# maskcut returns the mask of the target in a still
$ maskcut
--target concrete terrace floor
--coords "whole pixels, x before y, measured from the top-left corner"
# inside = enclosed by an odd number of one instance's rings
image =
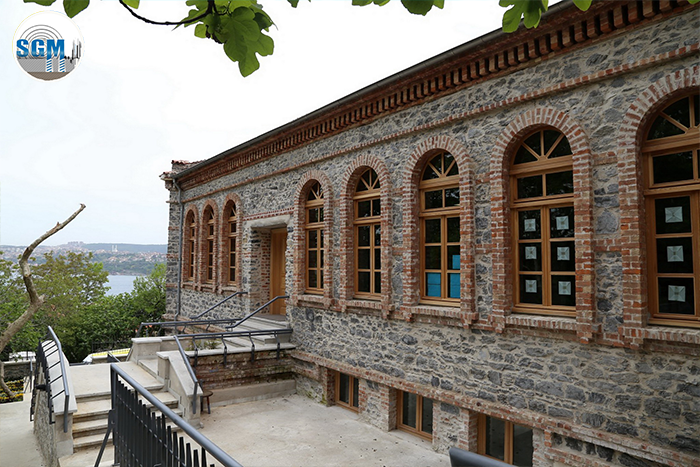
[[[212,414],[202,414],[203,427],[200,431],[245,467],[309,467],[348,466],[406,467],[449,466],[448,455],[433,452],[429,442],[400,431],[384,432],[358,420],[357,414],[339,407],[326,407],[300,395],[290,396],[212,408]],[[0,467],[44,467],[29,417],[28,395],[22,403],[0,404]],[[91,450],[84,459],[84,465],[93,465],[97,451]]]

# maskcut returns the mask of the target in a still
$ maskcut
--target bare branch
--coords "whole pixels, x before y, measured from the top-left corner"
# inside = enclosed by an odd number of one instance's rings
[[[20,268],[29,297],[30,303],[26,311],[6,328],[0,336],[0,351],[1,353],[12,338],[32,317],[44,302],[44,296],[39,296],[36,290],[28,263],[29,259],[36,247],[48,238],[62,229],[67,225],[85,209],[85,205],[81,204],[80,208],[76,211],[67,219],[63,222],[59,223],[36,240],[29,246],[25,250],[19,261]]]
[[[154,21],[139,15],[130,7],[122,0],[119,0],[121,5],[129,11],[131,15],[140,20],[149,24],[170,26],[174,25],[176,26],[189,24],[198,21],[202,19],[213,12],[214,12],[214,0],[208,0],[208,6],[206,11],[200,15],[196,17],[189,19],[175,22],[165,21],[164,22]]]

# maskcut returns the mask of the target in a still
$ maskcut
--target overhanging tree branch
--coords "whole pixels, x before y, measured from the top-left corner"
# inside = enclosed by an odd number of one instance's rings
[[[140,20],[149,24],[171,26],[176,26],[189,24],[200,20],[204,18],[208,15],[214,12],[214,0],[208,0],[207,10],[202,14],[190,19],[175,22],[165,21],[164,22],[154,21],[137,14],[134,10],[125,3],[124,0],[119,0],[120,4],[129,11],[131,15]]]
[[[30,299],[30,303],[25,312],[5,329],[0,337],[0,353],[3,351],[9,342],[35,314],[44,303],[45,297],[38,294],[33,281],[30,268],[28,262],[33,252],[39,244],[62,229],[67,225],[85,209],[85,205],[81,204],[80,208],[62,223],[58,223],[27,247],[20,258],[19,263],[21,274]],[[4,380],[4,363],[0,360],[0,387],[7,393],[10,398],[14,398],[15,394],[7,386]]]

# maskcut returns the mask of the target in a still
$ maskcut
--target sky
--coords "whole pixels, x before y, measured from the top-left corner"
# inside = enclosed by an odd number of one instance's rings
[[[84,38],[81,64],[65,78],[45,82],[27,75],[15,61],[13,37],[21,22],[37,11],[62,11],[62,0],[47,8],[14,0],[2,0],[0,16],[0,244],[25,246],[84,204],[88,207],[67,227],[44,243],[50,246],[69,242],[167,244],[168,195],[159,176],[170,169],[172,160],[205,160],[424,60],[499,28],[503,12],[497,0],[446,0],[444,10],[434,9],[424,17],[410,14],[395,0],[384,6],[353,7],[350,0],[302,0],[295,10],[284,0],[259,0],[275,23],[270,33],[276,44],[273,55],[260,58],[261,68],[244,79],[219,44],[194,37],[194,28],[152,26],[135,19],[115,0],[93,0],[90,7],[73,18]],[[142,0],[139,13],[156,21],[178,21],[189,11],[184,0]]]

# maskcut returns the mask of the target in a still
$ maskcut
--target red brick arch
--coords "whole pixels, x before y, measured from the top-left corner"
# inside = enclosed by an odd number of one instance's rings
[[[199,269],[198,281],[202,288],[212,291],[214,291],[218,282],[218,276],[217,272],[219,268],[218,260],[219,254],[219,243],[216,237],[220,224],[221,215],[215,201],[211,199],[207,200],[202,208],[202,216],[199,223],[198,253],[199,257],[198,263]],[[213,259],[214,258],[212,282],[208,284],[206,280],[207,260],[206,242],[207,236],[207,232],[204,215],[211,209],[214,220],[214,233],[215,231]]]
[[[297,185],[294,196],[294,212],[293,225],[294,231],[292,236],[294,244],[293,250],[294,254],[293,291],[292,303],[297,304],[300,296],[304,295],[305,285],[305,232],[304,228],[305,222],[305,204],[309,189],[317,181],[324,190],[324,229],[326,233],[326,246],[324,276],[323,306],[330,307],[332,303],[332,285],[333,243],[334,239],[332,234],[333,218],[333,185],[330,179],[324,172],[314,169],[303,174]]]
[[[352,299],[354,294],[354,274],[353,199],[360,176],[369,168],[374,169],[379,178],[380,184],[381,215],[382,283],[381,281],[383,315],[387,317],[389,304],[393,302],[393,292],[390,274],[393,255],[392,250],[392,240],[391,198],[392,186],[389,170],[383,161],[371,155],[363,155],[351,161],[345,172],[341,186],[341,193],[339,199],[339,218],[341,235],[339,252],[340,256],[340,286],[339,295],[342,309],[342,302]]]
[[[405,319],[412,319],[415,314],[441,314],[449,318],[459,319],[464,326],[471,324],[475,317],[474,288],[474,223],[473,164],[463,143],[449,136],[440,135],[428,138],[421,142],[408,157],[404,171],[402,191],[403,203],[403,248],[403,303],[402,310]],[[461,245],[461,298],[458,313],[440,312],[419,306],[420,293],[419,210],[419,178],[426,161],[437,152],[443,150],[453,154],[459,169]]]
[[[697,65],[663,77],[644,90],[629,108],[621,124],[618,142],[618,168],[620,199],[620,223],[622,227],[620,243],[622,254],[623,276],[623,305],[624,311],[623,334],[628,345],[638,348],[643,342],[643,329],[646,325],[648,311],[646,289],[646,248],[643,186],[641,156],[641,144],[644,133],[654,115],[671,101],[686,93],[700,90],[700,67]]]
[[[199,250],[198,246],[200,241],[199,236],[199,231],[201,228],[201,222],[199,218],[199,214],[196,206],[192,206],[186,209],[184,220],[182,224],[183,232],[182,240],[184,244],[182,248],[183,261],[181,263],[181,280],[182,284],[191,288],[195,286],[198,276]],[[195,241],[194,248],[194,272],[192,281],[188,281],[188,268],[190,259],[188,254],[189,236],[189,227],[188,220],[191,215],[194,220],[195,226],[195,232],[194,237]]]
[[[576,279],[577,283],[576,306],[576,327],[579,338],[584,341],[591,339],[595,316],[593,230],[592,155],[586,134],[578,124],[564,112],[550,108],[538,107],[522,113],[507,126],[496,141],[490,165],[491,211],[493,286],[493,308],[490,320],[497,330],[502,331],[506,326],[513,301],[512,256],[509,199],[509,171],[512,155],[525,136],[539,129],[551,127],[563,133],[569,141],[573,154],[574,188],[574,205],[576,229]]]
[[[219,279],[219,292],[223,292],[222,288],[228,287],[230,290],[231,286],[228,282],[228,258],[226,253],[228,250],[228,219],[224,217],[227,210],[231,203],[235,204],[237,213],[236,224],[236,229],[238,237],[236,244],[236,261],[237,281],[234,286],[240,291],[241,281],[241,256],[242,234],[242,228],[243,208],[240,196],[235,193],[228,193],[222,205],[223,207],[220,214],[221,222],[218,230],[219,236],[219,249],[218,262],[220,266],[218,275]]]

